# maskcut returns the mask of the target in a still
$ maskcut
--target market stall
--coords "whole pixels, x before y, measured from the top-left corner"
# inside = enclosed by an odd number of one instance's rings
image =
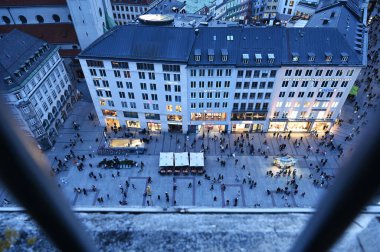
[[[174,153],[172,152],[161,152],[159,161],[160,171],[161,174],[170,174],[173,172],[174,160]]]
[[[298,160],[289,155],[285,155],[287,156],[275,157],[274,156],[273,165],[274,165],[282,169],[285,169],[290,168],[290,167],[295,165],[297,161]]]
[[[181,168],[184,174],[188,173],[189,159],[188,152],[183,152],[179,153],[175,153],[174,155],[175,159],[174,158],[175,168],[175,173],[177,173],[181,172]]]
[[[192,173],[197,173],[202,174],[204,171],[204,153],[202,152],[197,153],[191,152],[190,155],[190,168]]]

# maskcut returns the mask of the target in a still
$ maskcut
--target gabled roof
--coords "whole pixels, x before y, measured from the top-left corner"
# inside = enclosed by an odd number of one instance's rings
[[[186,62],[189,56],[191,47],[192,47],[195,35],[193,29],[180,29],[175,27],[157,26],[147,26],[127,25],[125,26],[118,26],[113,29],[98,39],[83,51],[79,57],[86,58],[96,57],[101,58],[127,58],[131,60],[152,60],[163,61]]]

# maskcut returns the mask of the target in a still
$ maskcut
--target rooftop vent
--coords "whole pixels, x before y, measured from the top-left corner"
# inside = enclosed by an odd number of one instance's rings
[[[322,24],[325,25],[327,25],[328,24],[330,20],[327,18],[323,18],[325,19],[321,19],[323,20]]]

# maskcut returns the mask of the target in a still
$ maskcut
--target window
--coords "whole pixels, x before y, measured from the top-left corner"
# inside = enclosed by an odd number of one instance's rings
[[[200,108],[203,108],[204,107],[204,103],[202,102],[198,104],[199,109]]]
[[[261,103],[256,103],[255,106],[255,110],[260,110],[261,108]]]
[[[242,87],[242,82],[236,82],[236,84],[235,88],[237,89],[241,89]]]
[[[276,105],[277,108],[282,107],[283,103],[284,102],[277,102]]]
[[[152,83],[150,85],[150,90],[155,91],[156,89],[156,84]]]
[[[306,70],[305,76],[311,76],[312,74],[312,70]]]
[[[326,72],[326,76],[331,76],[333,72],[333,70],[327,70]]]
[[[131,77],[130,72],[131,71],[123,71],[125,79],[126,78],[130,78]]]
[[[180,74],[174,74],[174,81],[180,81]]]
[[[317,70],[315,75],[318,76],[322,76],[323,70]]]
[[[280,92],[279,95],[279,97],[285,97],[285,92]]]
[[[165,95],[165,99],[167,102],[171,102],[172,100],[172,99],[171,95]]]
[[[250,85],[250,82],[244,82],[244,89],[249,89]]]
[[[338,98],[342,97],[343,93],[344,92],[337,92],[336,97]]]
[[[313,81],[313,87],[317,87],[318,85],[318,81]]]
[[[104,67],[104,65],[103,61],[95,60],[86,60],[87,66],[90,67]]]
[[[225,74],[227,76],[231,76],[232,71],[230,70],[232,69],[226,69]]]
[[[221,88],[221,81],[216,81],[216,88]]]
[[[223,102],[222,106],[223,108],[227,108],[228,107],[228,103],[227,102]]]
[[[180,72],[180,66],[178,65],[171,65],[163,64],[162,67],[163,71],[172,72]],[[195,70],[194,71],[195,73]]]
[[[103,95],[102,90],[96,90],[96,92],[99,97],[103,97]]]
[[[230,81],[225,81],[224,86],[226,88],[230,87]]]
[[[323,97],[323,92],[318,92],[317,95],[318,99],[319,98]]]
[[[150,80],[155,80],[155,73],[151,72],[150,73],[149,71],[148,76]]]
[[[240,106],[240,110],[245,110],[246,108],[246,103],[241,103]]]
[[[328,81],[323,81],[321,85],[321,87],[327,87],[328,83]]]
[[[223,70],[221,69],[217,69],[217,76],[222,76]]]
[[[256,95],[256,93],[250,93],[249,99],[250,98],[251,99],[255,99]]]
[[[132,108],[136,108],[136,103],[134,102],[130,102],[130,107]],[[137,114],[137,113],[136,112],[136,114]],[[137,118],[137,117],[136,116],[136,118]]]
[[[248,93],[242,93],[242,99],[247,99],[248,98]],[[262,96],[262,93],[258,93],[261,94],[261,96]],[[261,97],[262,98],[262,97]]]
[[[38,23],[44,23],[44,18],[40,15],[36,15],[36,19]]]
[[[149,103],[143,103],[144,109],[150,109]]]
[[[196,103],[191,103],[191,108],[194,108],[192,109],[196,108]]]
[[[299,92],[298,95],[298,97],[302,97],[301,98],[304,96],[304,92]]]
[[[128,92],[128,98],[131,99],[135,99],[134,93],[132,92]]]
[[[302,70],[298,69],[295,71],[295,76],[301,76],[302,74]]]
[[[256,78],[260,77],[260,70],[255,70],[254,73],[254,77]]]
[[[269,89],[273,88],[274,82],[268,82],[267,89]]]
[[[263,70],[262,73],[261,77],[263,78],[267,78],[268,76],[268,71],[267,70]]]
[[[334,92],[328,92],[326,96],[327,97],[329,98],[332,97],[333,93]]]
[[[298,81],[292,81],[292,85],[291,86],[293,87],[297,87],[298,85]]]
[[[199,76],[205,76],[205,69],[199,69]]]
[[[174,91],[177,92],[181,92],[181,86],[179,85],[174,85]]]
[[[239,104],[240,103],[233,103],[233,110],[238,110]]]
[[[91,76],[97,76],[96,70],[94,69],[89,69],[90,71]],[[52,76],[54,76],[53,74]],[[55,77],[54,78],[55,80]]]
[[[127,102],[123,101],[122,100],[121,104],[123,108],[127,108],[128,107],[127,103],[128,104]]]
[[[112,95],[111,91],[106,90],[105,93],[107,98],[108,97],[112,97]]]
[[[27,22],[27,18],[26,20],[25,16],[21,15],[18,17],[19,19],[22,24],[26,24]]]
[[[262,89],[266,88],[265,87],[266,82],[260,82],[259,88]]]
[[[211,108],[212,106],[212,102],[207,102],[206,105],[207,108]]]
[[[336,72],[336,76],[342,76],[343,74],[343,70],[337,70]]]
[[[133,89],[133,87],[132,82],[126,82],[126,88],[129,89]]]
[[[347,87],[348,83],[348,81],[343,81],[341,85],[341,87]]]
[[[348,70],[346,76],[352,76],[354,72],[354,70]]]
[[[121,81],[117,81],[116,83],[118,88],[123,88],[123,83]]]
[[[121,98],[125,98],[126,97],[124,92],[119,92],[120,99]]]
[[[153,104],[153,110],[159,110],[159,105],[157,104]]]
[[[109,82],[107,80],[103,80],[102,82],[104,87],[109,87]]]
[[[196,82],[195,81],[191,81],[191,88],[196,88]]]
[[[215,98],[220,98],[220,92],[215,92]]]
[[[338,102],[333,102],[331,106],[331,108],[336,108],[338,106]]]
[[[137,69],[140,70],[149,70],[154,71],[154,64],[148,63],[136,63]]]
[[[192,76],[196,76],[196,70],[194,69],[193,68],[190,72],[191,77]]]
[[[308,83],[308,81],[303,81],[301,85],[301,87],[307,87]]]
[[[208,76],[213,76],[213,72],[214,73],[213,69],[208,69]]]
[[[272,77],[272,78],[276,76],[276,72],[278,71],[275,70],[271,70],[270,73],[270,77]]]
[[[5,24],[10,24],[11,21],[10,20],[7,16],[2,16],[2,19]]]
[[[146,83],[140,83],[140,86],[141,90],[147,90],[147,86]]]
[[[52,16],[53,20],[57,23],[60,22],[60,18],[57,14],[53,14]]]
[[[240,99],[240,93],[235,93],[234,98],[235,99]]]
[[[282,87],[288,87],[288,85],[289,81],[283,81],[282,83]]]
[[[142,99],[144,100],[148,100],[148,94],[146,93],[142,93]]]
[[[112,100],[108,100],[108,106],[114,107],[114,102]]]
[[[111,61],[112,68],[115,69],[129,69],[129,67],[128,62],[127,62]]]
[[[48,106],[47,106],[46,102],[43,102],[42,106],[43,106],[44,111],[47,111],[48,110]]]
[[[289,92],[288,97],[294,97],[295,93],[296,92]]]
[[[104,77],[106,76],[106,71],[102,69],[99,69],[100,75]]]
[[[291,76],[292,72],[292,70],[288,69],[285,71],[285,76]]]
[[[220,107],[220,103],[219,102],[215,102],[214,105],[215,108],[219,108]]]
[[[223,98],[226,98],[224,99],[228,98],[229,94],[228,92],[224,92],[223,94]]]
[[[242,78],[243,76],[244,71],[242,70],[238,70],[237,76],[238,78]]]
[[[338,81],[333,81],[331,85],[331,87],[337,87],[338,83]]]
[[[204,88],[204,81],[200,81],[199,84],[199,88]]]
[[[145,72],[138,72],[139,78],[140,79],[145,79]]]
[[[308,93],[307,97],[310,98],[312,98],[314,94],[314,92],[308,92]]]

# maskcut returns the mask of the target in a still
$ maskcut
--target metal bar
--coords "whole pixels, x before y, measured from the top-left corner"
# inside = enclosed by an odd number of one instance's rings
[[[375,114],[365,130],[363,130],[350,160],[346,160],[345,164],[341,168],[339,176],[336,180],[334,185],[325,193],[325,197],[322,197],[316,212],[312,217],[294,245],[291,251],[300,252],[327,251],[337,241],[340,236],[356,217],[379,188],[380,180],[380,132],[377,124],[380,118],[380,110],[373,114]]]
[[[29,214],[33,217],[59,249],[63,251],[80,251],[89,252],[97,251],[93,243],[89,238],[81,224],[76,218],[71,210],[67,201],[58,189],[57,184],[50,176],[50,167],[47,161],[37,148],[34,139],[28,136],[15,124],[15,120],[10,115],[12,110],[5,104],[3,100],[0,100],[0,142],[3,148],[0,154],[0,159],[9,164],[8,166],[3,164],[0,170],[0,177],[11,193],[27,210]]]

